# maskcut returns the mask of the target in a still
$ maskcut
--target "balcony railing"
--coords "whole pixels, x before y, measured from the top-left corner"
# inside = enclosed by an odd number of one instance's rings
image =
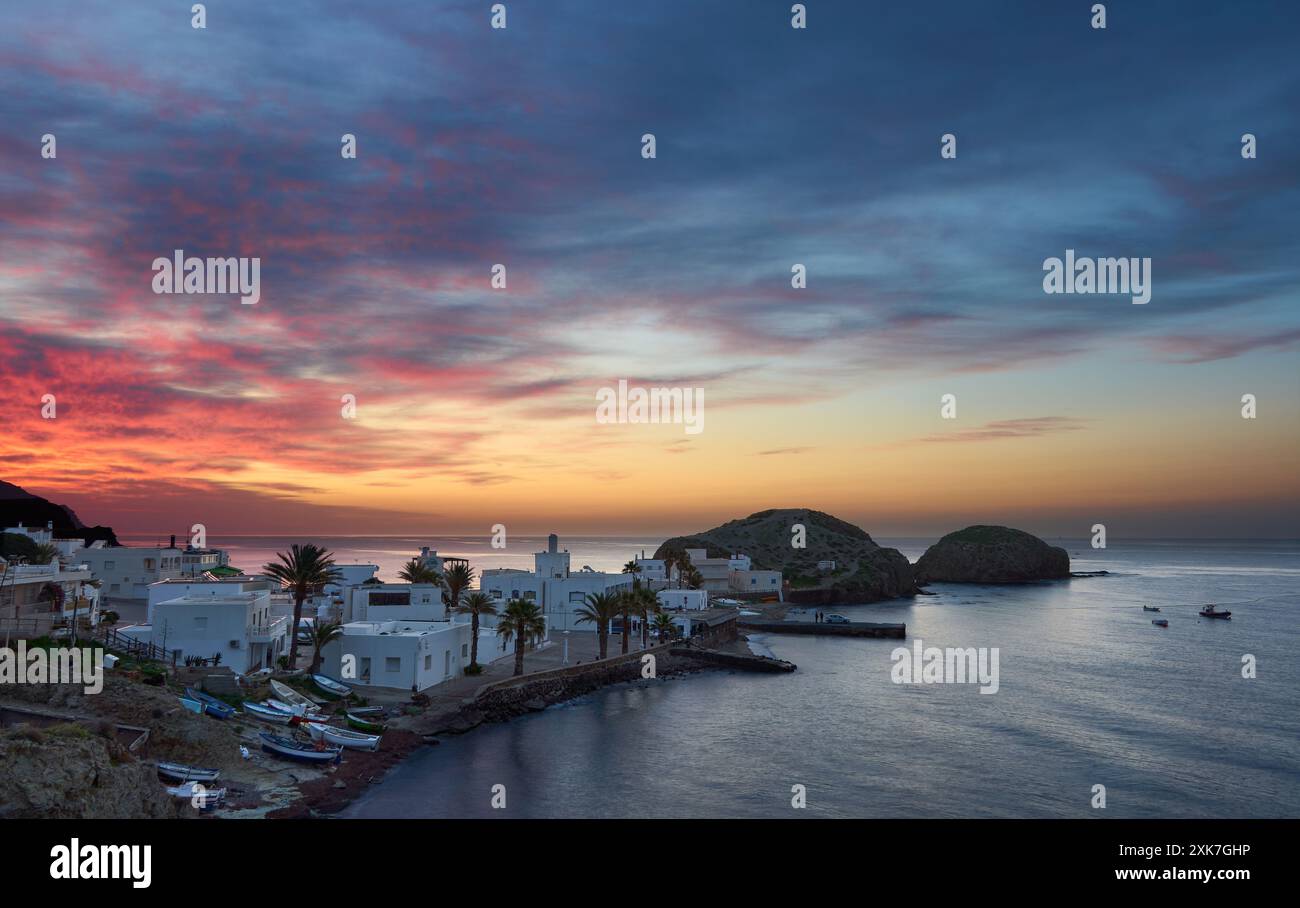
[[[250,625],[248,629],[249,642],[266,643],[285,634],[289,616],[281,616],[274,619],[269,623],[264,625]]]

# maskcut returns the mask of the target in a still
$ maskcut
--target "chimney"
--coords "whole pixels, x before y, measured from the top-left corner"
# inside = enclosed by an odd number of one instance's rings
[[[175,549],[175,544],[176,538],[173,533],[170,538],[169,548]]]
[[[558,552],[558,536],[553,533],[548,535],[548,552],[553,554]]]

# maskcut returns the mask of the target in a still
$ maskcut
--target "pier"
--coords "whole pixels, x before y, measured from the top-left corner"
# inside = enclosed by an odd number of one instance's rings
[[[847,624],[831,624],[822,622],[802,621],[783,621],[761,620],[742,616],[738,621],[738,626],[743,629],[764,632],[776,633],[858,637],[891,638],[901,639],[906,637],[906,625],[901,623],[851,622]]]

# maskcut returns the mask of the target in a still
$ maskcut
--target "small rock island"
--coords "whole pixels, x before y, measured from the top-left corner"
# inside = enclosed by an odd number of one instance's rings
[[[975,525],[946,535],[928,549],[915,564],[918,582],[987,583],[1025,583],[1070,578],[1070,558],[1065,549],[1051,545],[1027,532],[1003,526]]]

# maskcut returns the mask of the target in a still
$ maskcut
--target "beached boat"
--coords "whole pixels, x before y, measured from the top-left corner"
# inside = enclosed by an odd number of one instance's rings
[[[345,697],[351,693],[351,688],[343,683],[336,680],[320,674],[312,674],[310,676],[314,684],[323,692],[330,697],[337,698]]]
[[[187,697],[201,702],[207,714],[219,719],[228,719],[234,716],[236,712],[234,708],[205,692],[187,687],[185,693]]]
[[[298,761],[317,764],[338,761],[342,752],[342,747],[325,747],[319,750],[320,744],[313,745],[300,742],[262,731],[259,735],[264,750],[285,758]]]
[[[1204,607],[1199,613],[1202,617],[1217,619],[1231,619],[1231,611],[1221,611],[1211,604]]]
[[[1168,626],[1168,619],[1153,619],[1152,622],[1153,625],[1164,628]]]
[[[318,741],[322,740],[330,744],[346,748],[373,751],[377,750],[381,739],[379,735],[369,735],[330,726],[317,722],[308,722],[306,727],[311,738]]]
[[[272,678],[270,685],[278,700],[282,701],[302,714],[313,713],[319,711],[319,705],[295,689]]]
[[[385,711],[383,706],[368,706],[364,707],[351,707],[347,711],[357,716],[375,716],[380,715]]]
[[[202,714],[204,710],[202,701],[187,697],[179,697],[180,702],[185,709],[198,714]]]
[[[1162,610],[1158,607],[1144,606],[1143,607],[1143,611],[1154,612],[1158,612]]]
[[[349,711],[346,715],[347,724],[351,727],[359,731],[374,734],[381,734],[386,730],[386,726],[380,723],[369,721],[356,715]]]
[[[168,762],[160,762],[157,766],[157,771],[159,775],[177,782],[198,782],[207,783],[216,781],[220,774],[219,770],[203,768]]]
[[[305,715],[305,711],[300,707],[296,707],[290,704],[274,698],[269,698],[262,701],[262,705],[288,713],[294,716],[301,717]]]
[[[260,721],[267,722],[272,724],[287,725],[296,718],[292,713],[249,702],[245,702],[243,711],[249,716]]]
[[[224,801],[226,794],[226,788],[212,789],[200,782],[191,781],[178,786],[167,786],[165,790],[172,797],[189,802],[200,809],[208,809],[218,806]]]

